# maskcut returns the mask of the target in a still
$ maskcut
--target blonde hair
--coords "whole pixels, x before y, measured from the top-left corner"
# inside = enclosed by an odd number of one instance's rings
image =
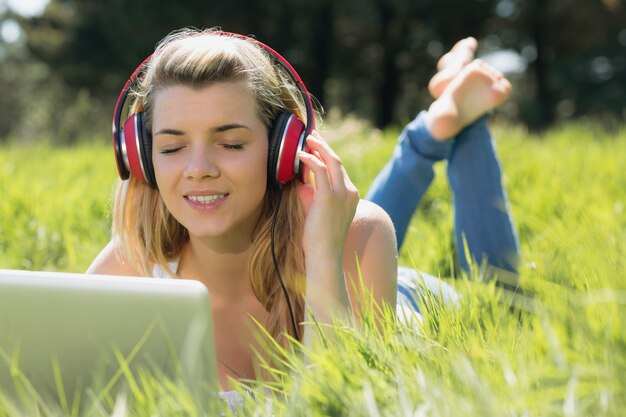
[[[255,96],[260,117],[269,128],[279,112],[290,111],[305,120],[301,95],[293,83],[277,67],[262,47],[250,41],[211,30],[184,29],[170,34],[159,43],[151,59],[143,69],[143,76],[131,93],[135,100],[131,108],[132,112],[142,110],[146,131],[151,132],[154,95],[161,89],[177,84],[201,89],[214,83],[232,81],[245,81]],[[287,303],[281,291],[271,255],[271,217],[276,214],[275,246],[278,264],[294,309],[296,323],[302,323],[304,316],[304,254],[302,246],[302,233],[304,217],[296,192],[295,186],[292,182],[284,187],[281,205],[277,207],[279,192],[275,186],[267,185],[262,213],[253,235],[252,252],[248,262],[249,277],[256,297],[269,313],[268,331],[281,344],[286,344],[285,333],[293,335]],[[188,232],[169,212],[157,190],[131,176],[130,180],[119,183],[115,201],[113,233],[132,263],[150,277],[155,263],[173,276],[167,262],[178,259],[189,239]],[[301,325],[298,334],[303,334]]]

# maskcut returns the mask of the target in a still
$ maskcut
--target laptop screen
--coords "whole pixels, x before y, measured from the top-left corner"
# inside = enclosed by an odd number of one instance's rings
[[[32,389],[46,399],[59,397],[61,381],[63,393],[99,392],[109,391],[123,382],[127,376],[146,370],[170,378],[182,378],[193,387],[217,391],[217,377],[209,296],[206,287],[197,281],[5,270],[0,270],[0,391],[11,397]]]

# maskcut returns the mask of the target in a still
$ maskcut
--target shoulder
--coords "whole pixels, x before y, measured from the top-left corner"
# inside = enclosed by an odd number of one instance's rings
[[[368,240],[374,237],[384,240],[381,244],[390,245],[394,248],[397,247],[394,226],[389,216],[381,207],[374,203],[366,200],[360,200],[352,223],[349,230],[347,238],[349,241],[354,240],[361,241]]]
[[[344,256],[344,262],[354,258],[355,256],[363,263],[367,259],[377,262],[381,261],[385,264],[387,260],[397,262],[397,247],[395,231],[393,224],[388,214],[379,206],[374,203],[365,200],[361,200],[358,205],[354,218],[347,235]]]
[[[143,274],[136,268],[131,265],[127,257],[124,253],[121,246],[117,240],[113,239],[108,243],[92,262],[87,271],[88,274],[116,275],[131,276],[143,276]]]

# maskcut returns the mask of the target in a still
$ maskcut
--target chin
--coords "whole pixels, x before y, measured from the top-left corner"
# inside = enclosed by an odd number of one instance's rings
[[[216,244],[231,245],[232,242],[245,242],[249,245],[260,216],[261,206],[259,206],[253,213],[222,213],[222,215],[214,216],[187,217],[185,222],[180,222],[187,230],[190,236],[205,241],[207,244],[210,239]]]

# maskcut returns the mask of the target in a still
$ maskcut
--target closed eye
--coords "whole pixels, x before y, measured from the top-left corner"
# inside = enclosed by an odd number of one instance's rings
[[[160,153],[163,154],[171,154],[175,153],[181,149],[183,148],[181,147],[176,147],[172,148],[167,148],[160,150]]]
[[[224,144],[222,145],[225,149],[232,150],[241,150],[245,147],[244,146],[243,144]]]

